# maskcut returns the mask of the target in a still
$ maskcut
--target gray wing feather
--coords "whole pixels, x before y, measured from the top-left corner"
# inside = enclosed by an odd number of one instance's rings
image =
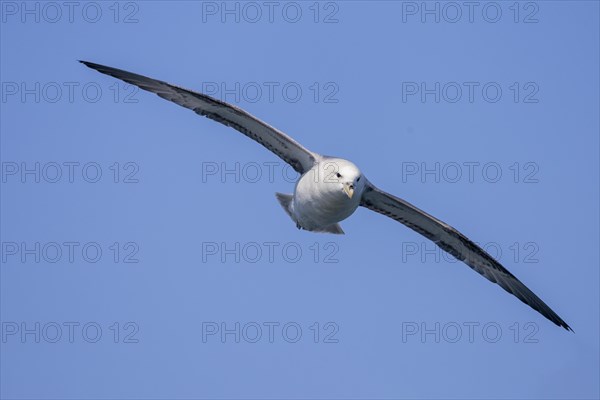
[[[305,148],[293,139],[280,131],[239,108],[227,103],[203,94],[182,88],[165,82],[122,70],[84,61],[79,61],[90,68],[137,86],[146,91],[152,92],[165,99],[192,110],[198,114],[216,121],[233,128],[259,143],[289,164],[298,172],[302,174],[312,168],[318,156]]]
[[[563,320],[535,294],[490,255],[477,245],[455,229],[447,224],[439,220],[401,199],[382,191],[369,183],[361,199],[361,205],[376,212],[389,217],[403,224],[429,239],[442,249],[455,257],[492,282],[496,283],[504,289],[557,325],[572,331],[568,324]]]

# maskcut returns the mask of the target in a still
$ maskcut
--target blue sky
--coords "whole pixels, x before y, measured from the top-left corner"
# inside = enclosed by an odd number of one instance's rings
[[[471,9],[463,3],[382,1],[238,3],[174,1],[50,3],[1,1],[1,9],[1,269],[0,395],[4,398],[599,398],[599,81],[599,5],[595,1],[475,2]],[[451,224],[492,253],[572,326],[576,334],[566,332],[400,224],[362,208],[342,224],[346,236],[326,236],[297,230],[278,204],[273,193],[293,191],[293,175],[277,157],[235,131],[84,67],[77,59],[106,64],[206,92],[240,106],[287,133],[315,152],[352,159],[373,183]]]

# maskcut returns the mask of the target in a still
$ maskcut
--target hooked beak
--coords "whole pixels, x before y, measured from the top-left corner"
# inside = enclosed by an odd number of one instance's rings
[[[354,191],[354,186],[353,184],[345,183],[343,185],[343,190],[348,197],[349,198],[351,199],[353,197]]]

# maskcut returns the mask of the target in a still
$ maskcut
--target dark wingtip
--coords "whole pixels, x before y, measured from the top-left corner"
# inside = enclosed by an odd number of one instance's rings
[[[559,318],[558,321],[554,322],[557,323],[555,324],[563,328],[568,331],[575,333],[573,329],[563,320]]]
[[[87,67],[94,68],[94,66],[99,65],[88,61],[82,60],[78,60],[78,62],[79,62],[87,66]]]

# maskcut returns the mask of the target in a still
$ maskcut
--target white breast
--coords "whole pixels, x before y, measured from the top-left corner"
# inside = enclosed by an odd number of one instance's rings
[[[331,174],[324,170],[322,165],[317,165],[301,177],[296,186],[293,201],[293,213],[296,220],[303,228],[310,230],[327,226],[341,221],[350,216],[356,209],[360,202],[360,193],[356,193],[351,199],[343,192],[341,184],[327,178]]]

